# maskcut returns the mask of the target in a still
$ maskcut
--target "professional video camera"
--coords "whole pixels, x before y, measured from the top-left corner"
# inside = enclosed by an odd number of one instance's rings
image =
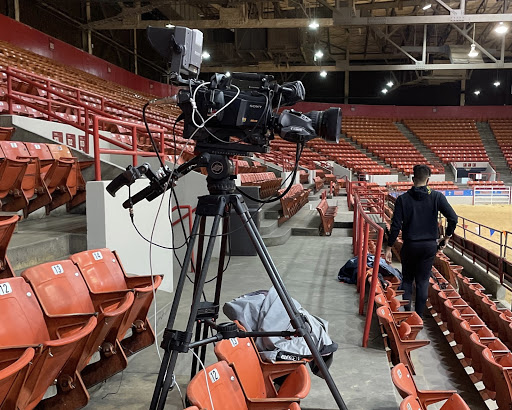
[[[288,106],[305,99],[305,90],[302,82],[296,81],[279,85],[271,75],[251,73],[214,74],[208,83],[197,80],[200,69],[203,37],[201,32],[183,27],[177,27],[170,29],[149,27],[147,32],[150,43],[162,56],[170,61],[175,84],[184,86],[173,99],[183,111],[184,127],[183,137],[195,139],[198,151],[218,154],[237,155],[249,152],[268,152],[269,142],[276,133],[286,140],[297,143],[304,143],[313,138],[320,137],[328,141],[338,142],[341,128],[341,113],[339,108],[303,113],[293,110],[283,110],[280,114],[273,111],[283,106]],[[250,83],[247,90],[242,90],[231,81],[237,80]]]
[[[331,108],[324,111],[313,111],[306,113],[286,109],[279,112],[281,106],[288,106],[305,99],[305,90],[301,80],[279,85],[271,75],[251,73],[214,74],[208,83],[198,80],[201,64],[203,36],[201,32],[184,27],[164,28],[148,27],[147,34],[151,44],[170,64],[172,83],[181,88],[175,96],[154,100],[150,103],[159,104],[175,103],[183,110],[176,122],[184,121],[183,137],[196,141],[196,158],[172,170],[162,164],[162,168],[154,174],[147,163],[135,168],[130,166],[106,188],[112,196],[124,185],[130,185],[144,174],[150,179],[150,186],[135,195],[123,204],[126,209],[143,199],[153,200],[172,186],[171,180],[176,180],[197,167],[206,167],[208,174],[208,187],[212,194],[234,190],[231,156],[244,155],[250,152],[269,152],[270,142],[276,133],[284,139],[302,146],[312,138],[320,137],[330,142],[338,142],[341,129],[341,112],[339,108]],[[247,86],[243,91],[232,80],[238,80]]]

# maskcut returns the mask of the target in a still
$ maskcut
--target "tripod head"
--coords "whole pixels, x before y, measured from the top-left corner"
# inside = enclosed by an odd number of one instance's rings
[[[116,177],[106,188],[110,195],[114,197],[118,190],[124,186],[129,186],[144,175],[150,180],[150,185],[139,192],[123,203],[123,207],[127,209],[144,199],[152,201],[174,185],[178,179],[195,169],[204,167],[207,171],[207,187],[210,194],[215,195],[232,194],[235,189],[235,185],[234,180],[236,177],[232,160],[225,154],[213,154],[204,152],[173,170],[166,166],[159,169],[157,172],[153,172],[150,165],[146,163],[136,167],[128,166],[125,171]]]

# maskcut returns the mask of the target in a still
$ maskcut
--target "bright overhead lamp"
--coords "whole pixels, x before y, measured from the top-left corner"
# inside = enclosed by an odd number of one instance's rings
[[[210,55],[208,51],[203,51],[202,56],[203,60],[204,58],[205,60],[210,58]]]
[[[319,28],[319,24],[316,20],[312,20],[314,21],[311,21],[309,25],[307,26],[311,29],[315,30]]]
[[[471,48],[469,54],[468,52],[468,56],[471,58],[474,58],[478,56],[479,54],[480,53],[476,50],[476,46],[474,42],[472,45],[471,43]]]
[[[432,6],[432,4],[430,3],[426,3],[422,8],[422,10],[426,11],[427,10],[431,8]]]
[[[497,80],[492,84],[496,87],[499,87],[501,84],[502,83],[498,80]]]
[[[394,84],[392,81],[390,81],[386,84],[387,86],[387,87],[391,88]]]
[[[321,59],[324,55],[324,54],[321,50],[317,50],[319,51],[316,51],[314,56],[315,56],[316,59]]]
[[[231,74],[228,70],[225,74],[226,77],[231,77]]]
[[[168,24],[166,24],[165,27],[168,28],[173,28],[176,26],[170,23]]]
[[[325,78],[327,75],[327,71],[323,70],[321,71],[320,71],[319,75],[321,76],[319,77]]]
[[[475,89],[474,94],[478,96],[479,94],[480,96],[481,91],[480,90],[476,90]]]
[[[509,27],[502,22],[500,22],[494,29],[495,32],[499,34],[504,34],[508,32],[509,28]]]
[[[388,89],[386,88],[385,88],[380,91],[384,94],[387,94],[388,93]]]

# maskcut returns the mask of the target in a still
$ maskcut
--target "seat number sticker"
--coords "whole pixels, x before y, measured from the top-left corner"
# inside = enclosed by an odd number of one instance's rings
[[[0,283],[0,296],[5,295],[12,293],[12,289],[9,283],[7,282],[5,283]]]
[[[61,264],[57,264],[52,266],[52,269],[55,275],[58,275],[63,273],[64,272],[63,268]]]
[[[10,143],[10,144],[12,148],[17,148],[17,143],[13,142]]]
[[[37,149],[41,149],[41,146],[38,144],[34,144],[34,148]]]
[[[213,383],[214,383],[220,379],[220,376],[216,368],[215,368],[208,373],[210,378],[212,382]]]
[[[230,338],[229,341],[231,342],[232,346],[232,347],[236,347],[239,343],[238,344],[238,339],[236,338]]]
[[[101,252],[97,251],[95,252],[93,252],[92,255],[93,257],[96,261],[99,260],[103,259],[102,254]]]

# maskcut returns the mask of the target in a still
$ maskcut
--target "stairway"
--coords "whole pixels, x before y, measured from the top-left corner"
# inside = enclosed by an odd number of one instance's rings
[[[377,163],[382,166],[386,168],[391,170],[391,174],[398,174],[399,178],[400,181],[400,175],[404,176],[395,169],[391,167],[387,164],[383,160],[376,156],[371,152],[365,149],[355,142],[353,141],[344,134],[342,134],[340,138],[342,138],[356,149]]]
[[[399,122],[395,122],[395,125],[398,129],[415,147],[430,163],[441,163],[440,158],[435,154],[421,142],[411,130],[404,124]],[[449,165],[443,164],[445,171],[445,177],[446,181],[455,181],[455,176]]]
[[[477,128],[480,134],[484,147],[494,166],[497,173],[499,173],[499,179],[505,182],[506,185],[512,184],[512,176],[510,170],[500,148],[497,143],[495,136],[492,131],[492,130],[487,122],[476,122]]]

